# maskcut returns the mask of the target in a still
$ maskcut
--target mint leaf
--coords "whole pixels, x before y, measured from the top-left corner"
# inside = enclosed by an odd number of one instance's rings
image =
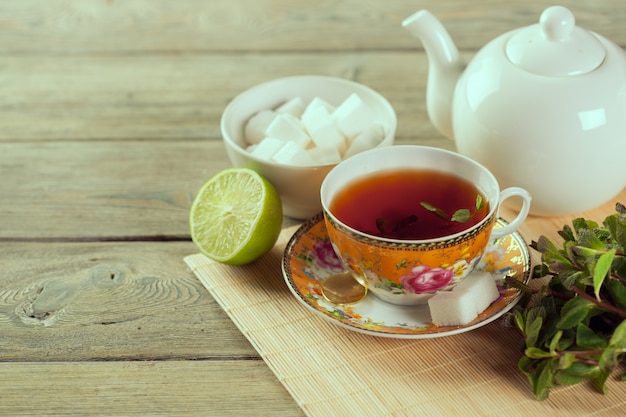
[[[612,249],[607,252],[603,254],[599,257],[594,269],[593,274],[593,284],[594,292],[596,299],[600,300],[600,290],[609,271],[616,253],[616,249]]]
[[[607,217],[604,222],[605,227],[608,229],[615,243],[619,244],[622,248],[626,248],[626,213],[620,213]]]
[[[547,398],[549,392],[549,388],[553,385],[553,381],[554,375],[551,369],[552,360],[545,360],[540,362],[536,369],[533,380],[533,390],[537,399],[539,400],[543,400]]]
[[[569,368],[575,363],[576,359],[576,355],[572,353],[568,352],[561,356],[559,360],[559,366],[558,366],[560,370],[564,370]]]
[[[531,322],[527,321],[525,327],[526,341],[526,345],[530,348],[536,346],[539,339],[539,334],[542,327],[543,322],[543,318],[540,316],[536,316]]]
[[[477,194],[475,203],[475,207],[476,211],[477,211],[484,207],[484,204],[482,196],[479,194]]]
[[[388,222],[387,218],[377,218],[375,224],[376,222],[376,226],[379,233],[384,234],[386,233],[387,229],[387,224]]]
[[[603,371],[601,372],[600,372],[599,376],[592,380],[595,386],[598,390],[600,392],[604,394],[608,393],[607,392],[606,382],[609,376],[610,376],[610,372],[608,371]]]
[[[576,331],[576,343],[580,349],[592,350],[603,349],[609,344],[606,339],[598,335],[590,328],[582,323],[577,326]]]
[[[589,248],[599,250],[604,250],[605,248],[604,244],[598,237],[594,231],[590,229],[580,229],[578,232],[578,237],[577,241],[579,246],[583,246]]]
[[[447,220],[449,220],[449,216],[441,209],[433,206],[430,204],[426,202],[420,202],[420,205],[426,209],[430,211]]]
[[[480,209],[484,207],[484,202],[482,197],[479,193],[476,197],[474,205],[475,211],[473,212],[468,209],[464,208],[457,210],[451,217],[443,210],[427,202],[420,202],[420,205],[427,210],[432,212],[436,214],[440,217],[446,220],[462,223],[466,222],[472,219]]]
[[[539,359],[551,358],[554,356],[552,353],[545,351],[535,347],[530,347],[525,350],[525,353],[528,358]]]
[[[469,210],[467,209],[460,209],[455,212],[450,220],[462,223],[467,221],[471,218],[471,214]]]
[[[618,307],[626,311],[626,286],[622,282],[615,278],[610,277],[604,281],[604,285],[607,290],[612,302]]]
[[[555,384],[562,385],[573,385],[584,381],[588,377],[582,376],[577,375],[570,370],[572,364],[568,368],[561,367],[561,360],[559,363],[559,368],[562,368],[555,374]]]
[[[610,339],[609,344],[610,346],[618,349],[625,350],[626,348],[626,320],[623,320],[615,329]]]
[[[593,306],[591,302],[584,298],[578,296],[569,300],[563,307],[561,311],[561,317],[556,326],[559,329],[569,329],[575,327],[585,319]]]

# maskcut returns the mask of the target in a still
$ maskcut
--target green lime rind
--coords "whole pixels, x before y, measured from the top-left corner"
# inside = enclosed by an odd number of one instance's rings
[[[189,219],[192,239],[202,254],[218,262],[231,265],[243,265],[253,262],[272,249],[278,238],[282,225],[282,209],[280,197],[271,183],[254,171],[246,168],[230,168],[220,172],[206,182],[199,191],[191,207]]]

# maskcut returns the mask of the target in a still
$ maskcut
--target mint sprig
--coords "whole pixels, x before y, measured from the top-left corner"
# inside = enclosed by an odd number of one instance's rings
[[[455,211],[452,215],[448,215],[444,210],[438,208],[427,202],[420,202],[420,205],[429,211],[434,213],[445,220],[462,223],[466,222],[472,219],[480,209],[484,207],[484,203],[483,199],[481,195],[477,195],[475,201],[475,206],[473,212],[465,208]]]
[[[418,222],[418,218],[416,214],[411,214],[406,217],[394,220],[384,217],[376,218],[376,228],[379,235],[386,236],[402,237],[405,233],[410,235],[411,228]],[[445,211],[426,202],[420,202],[421,206],[442,218],[452,222],[458,222],[462,223],[471,220],[479,210],[483,208],[485,204],[481,195],[476,196],[474,211],[467,209],[460,209],[455,211],[450,217]]]
[[[568,385],[588,381],[600,392],[606,393],[606,380],[626,358],[626,207],[618,202],[615,214],[608,216],[601,225],[593,221],[580,218],[574,220],[571,227],[566,225],[558,234],[565,240],[560,248],[543,235],[529,246],[541,253],[542,264],[533,268],[533,279],[548,277],[548,282],[534,290],[514,279],[506,278],[509,284],[522,290],[525,296],[512,313],[512,317],[524,337],[524,353],[518,364],[519,369],[526,375],[537,400],[548,398],[550,388],[560,385]],[[621,380],[626,380],[625,374],[620,376]]]

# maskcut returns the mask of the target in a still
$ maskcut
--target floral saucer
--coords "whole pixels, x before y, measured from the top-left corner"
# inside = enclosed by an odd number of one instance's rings
[[[476,268],[493,274],[497,279],[501,296],[473,321],[464,326],[436,326],[431,321],[428,305],[410,306],[399,306],[384,301],[369,293],[363,301],[352,305],[338,305],[328,302],[322,295],[320,283],[327,277],[344,271],[342,263],[333,250],[326,229],[322,212],[301,225],[291,238],[285,249],[282,266],[283,275],[290,290],[299,301],[319,315],[334,323],[354,331],[376,336],[413,339],[438,337],[462,333],[486,325],[508,312],[519,300],[521,293],[518,289],[504,287],[502,283],[505,276],[515,276],[526,284],[530,279],[530,259],[527,246],[522,237],[517,233],[492,241]],[[499,219],[496,228],[507,223],[503,220]]]

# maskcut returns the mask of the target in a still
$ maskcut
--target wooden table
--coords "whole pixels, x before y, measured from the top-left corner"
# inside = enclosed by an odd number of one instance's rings
[[[254,84],[282,76],[309,73],[351,78],[377,89],[391,101],[399,117],[397,142],[425,144],[453,149],[455,144],[442,138],[431,125],[425,113],[426,58],[421,45],[399,26],[402,19],[420,8],[428,8],[443,21],[468,58],[492,38],[509,29],[534,23],[548,3],[536,0],[492,1],[387,1],[188,0],[3,0],[0,4],[0,382],[0,415],[142,415],[295,416],[303,413],[243,335],[182,261],[196,250],[189,237],[187,218],[191,201],[202,182],[229,165],[219,132],[220,113],[235,95]],[[626,46],[626,7],[619,0],[568,1],[580,24]],[[543,233],[552,236],[570,218],[530,219],[521,231],[529,241]],[[588,214],[602,219],[613,209],[610,203]],[[588,386],[573,388],[586,393]]]

